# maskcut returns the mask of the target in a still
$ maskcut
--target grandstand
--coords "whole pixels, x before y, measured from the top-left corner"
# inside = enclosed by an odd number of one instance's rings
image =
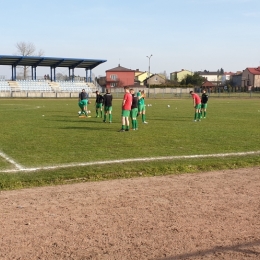
[[[68,58],[45,57],[33,56],[20,56],[0,55],[0,65],[7,66],[11,66],[11,80],[5,80],[5,77],[0,75],[0,97],[45,97],[54,98],[78,97],[78,93],[84,88],[89,94],[90,97],[93,96],[95,91],[100,89],[99,85],[93,83],[91,73],[92,69],[107,61],[105,60],[88,59]],[[56,69],[59,67],[68,68],[70,81],[56,81]],[[26,75],[23,79],[17,78],[17,67],[31,67],[31,79],[27,79]],[[47,78],[43,77],[37,77],[37,67],[50,67],[50,77]],[[74,69],[85,69],[86,76],[84,77],[86,81],[75,81]]]
[[[65,98],[70,97],[68,98],[78,97],[78,93],[84,88],[91,98],[95,96],[95,91],[97,90],[101,91],[101,87],[91,82],[83,82],[63,81],[59,81],[53,82],[49,80],[25,80],[7,81],[3,79],[0,79],[0,97],[44,97]]]

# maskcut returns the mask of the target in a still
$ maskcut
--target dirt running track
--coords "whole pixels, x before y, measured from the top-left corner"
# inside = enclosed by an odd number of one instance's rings
[[[61,259],[154,259],[158,260],[189,259],[260,259],[260,167],[248,169],[230,170],[216,172],[160,177],[142,178],[78,184],[0,192],[1,211],[0,216],[0,259],[17,259],[21,260],[40,259],[48,260]]]

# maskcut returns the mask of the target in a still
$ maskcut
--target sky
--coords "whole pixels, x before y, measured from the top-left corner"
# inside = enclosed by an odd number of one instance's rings
[[[150,59],[150,72],[155,73],[161,73],[165,72],[168,76],[172,72],[184,69],[191,71],[207,70],[214,71],[223,68],[225,72],[232,72],[241,71],[249,67],[260,67],[260,0],[133,0],[129,1],[119,0],[23,0],[0,0],[1,11],[0,22],[0,55],[17,55],[16,44],[20,42],[33,43],[37,51],[44,50],[44,56],[53,57],[96,59],[108,60],[92,70],[93,74],[97,77],[106,75],[105,71],[116,67],[120,65],[129,69],[144,71],[148,71]],[[12,69],[5,66],[0,66],[0,75],[7,75]],[[68,74],[68,68],[57,68],[56,73]],[[85,76],[84,69],[75,70],[75,75]],[[37,75],[44,72],[37,69]],[[43,68],[48,72],[50,68]]]

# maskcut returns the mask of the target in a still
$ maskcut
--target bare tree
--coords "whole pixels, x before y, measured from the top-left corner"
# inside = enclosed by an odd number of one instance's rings
[[[162,75],[165,79],[169,79],[168,78],[166,71],[162,72],[160,72],[159,75]]]
[[[27,43],[22,41],[17,43],[16,42],[17,55],[26,56],[42,56],[44,55],[44,51],[40,49],[36,55],[36,48],[34,44],[29,42]],[[23,69],[23,78],[26,79],[28,70],[29,68],[28,66],[24,66]]]
[[[63,81],[67,80],[68,76],[64,74],[60,73],[57,73],[56,76],[56,80]]]

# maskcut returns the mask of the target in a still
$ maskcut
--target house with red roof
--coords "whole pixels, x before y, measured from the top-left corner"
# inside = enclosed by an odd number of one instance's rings
[[[260,87],[260,66],[256,68],[246,68],[242,73],[242,81],[241,85],[249,90],[251,90],[253,88]]]
[[[207,80],[200,86],[204,89],[213,89],[211,88],[215,87],[215,85],[209,81]]]
[[[129,86],[133,86],[135,81],[135,70],[133,70],[123,67],[119,64],[118,67],[113,68],[106,71],[106,88],[121,87]]]

